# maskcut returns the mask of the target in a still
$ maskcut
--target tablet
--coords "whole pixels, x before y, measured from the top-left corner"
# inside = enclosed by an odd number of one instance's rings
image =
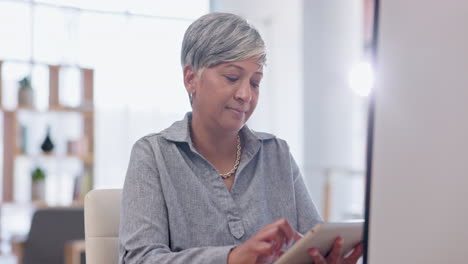
[[[360,242],[362,241],[363,225],[363,221],[358,222],[326,223],[321,223],[316,225],[309,231],[305,234],[303,238],[298,241],[281,256],[274,264],[288,264],[292,263],[297,264],[302,264],[313,263],[307,251],[311,248],[317,248],[321,254],[325,256],[332,248],[335,240],[340,235],[344,240],[343,248],[342,252],[344,256],[351,252],[354,247]]]

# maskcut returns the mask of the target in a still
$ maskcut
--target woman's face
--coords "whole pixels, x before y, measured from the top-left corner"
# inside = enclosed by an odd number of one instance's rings
[[[258,64],[258,58],[251,58],[246,60],[223,63],[213,67],[204,69],[200,77],[195,75],[188,66],[184,70],[184,75],[186,87],[189,93],[193,93],[193,101],[192,105],[194,114],[206,125],[211,129],[221,129],[225,131],[239,131],[249,118],[253,112],[257,104],[259,93],[259,87],[263,74],[263,67]]]

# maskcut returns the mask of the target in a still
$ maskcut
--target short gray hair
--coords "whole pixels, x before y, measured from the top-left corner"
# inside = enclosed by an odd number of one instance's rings
[[[224,62],[236,61],[254,57],[258,57],[258,63],[262,65],[266,64],[266,51],[264,42],[257,30],[243,18],[233,14],[227,13],[211,13],[201,17],[192,23],[188,28],[185,33],[182,45],[181,60],[182,68],[189,64],[193,69],[195,73],[204,68],[212,67]]]

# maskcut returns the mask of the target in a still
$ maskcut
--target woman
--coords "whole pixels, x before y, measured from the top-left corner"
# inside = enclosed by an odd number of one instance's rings
[[[183,42],[181,59],[185,84],[193,111],[162,132],[146,136],[136,142],[133,148],[123,191],[120,237],[120,263],[138,264],[161,263],[270,263],[280,255],[284,246],[300,239],[301,235],[321,220],[309,196],[298,168],[288,149],[286,142],[270,134],[255,132],[244,126],[256,107],[266,57],[264,43],[257,31],[243,19],[233,14],[213,13],[199,18],[186,31]],[[337,238],[336,245],[327,258],[320,255],[317,250],[311,249],[310,254],[315,263],[355,263],[361,253],[360,247],[345,260],[339,258],[341,241]]]

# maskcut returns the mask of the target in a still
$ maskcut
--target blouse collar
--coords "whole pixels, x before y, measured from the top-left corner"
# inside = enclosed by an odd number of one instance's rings
[[[192,118],[192,112],[187,112],[183,120],[177,121],[172,124],[172,125],[161,132],[161,135],[167,140],[175,142],[184,142],[189,144],[192,149],[193,147],[192,141],[190,136],[189,123]],[[248,153],[252,155],[257,152],[260,147],[262,141],[269,140],[275,138],[275,136],[271,134],[253,131],[246,125],[244,125],[240,132],[241,137],[244,141],[244,150]]]

